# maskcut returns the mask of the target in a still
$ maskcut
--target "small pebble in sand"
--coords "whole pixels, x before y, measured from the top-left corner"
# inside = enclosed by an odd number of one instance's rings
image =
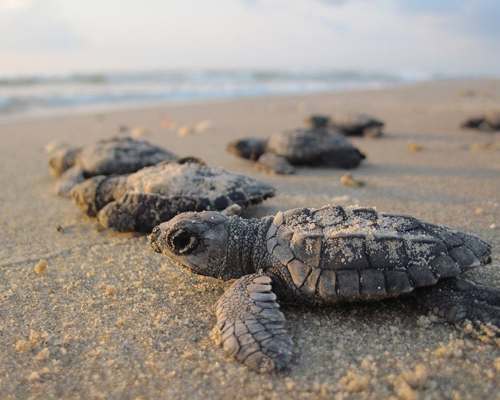
[[[477,215],[481,215],[484,214],[484,210],[481,208],[476,208],[475,210],[475,214]]]
[[[194,126],[194,131],[198,133],[200,133],[206,131],[212,127],[213,125],[212,121],[208,120],[205,120],[198,123]]]
[[[488,227],[491,229],[496,229],[497,227],[497,225],[493,223],[494,224],[492,224]]]
[[[136,127],[130,132],[130,136],[134,138],[138,138],[148,136],[150,135],[150,131],[147,129],[143,127]]]
[[[111,296],[115,295],[117,291],[115,287],[116,286],[108,285],[106,287],[106,294],[107,296]]]
[[[343,175],[340,180],[344,185],[354,187],[362,187],[366,184],[364,183],[366,182],[358,180],[354,179],[350,173],[347,173]]]
[[[26,379],[27,379],[28,382],[32,382],[37,381],[43,378],[43,376],[48,374],[50,371],[50,370],[47,366],[39,371],[35,371],[28,375]]]
[[[47,360],[50,356],[51,353],[50,353],[49,349],[45,347],[35,356],[35,359],[39,361],[43,361]]]
[[[34,268],[35,274],[36,272],[39,276],[40,275],[45,273],[48,266],[48,264],[46,260],[45,259],[41,259],[36,265]]]
[[[412,142],[411,141],[408,145],[408,151],[413,152],[418,152],[422,150],[423,148],[424,147],[416,143]]]
[[[353,393],[354,392],[359,392],[365,390],[368,386],[370,382],[370,379],[368,375],[362,374],[357,371],[350,370],[346,375],[339,379],[339,383],[341,390]]]
[[[15,346],[15,350],[22,354],[26,353],[32,350],[33,350],[34,347],[32,343],[31,342],[24,339],[20,339],[22,340],[17,341]]]
[[[160,126],[171,131],[175,131],[177,128],[177,123],[174,122],[174,121],[167,117],[166,117],[160,120]]]
[[[177,135],[181,137],[183,137],[193,133],[193,131],[191,127],[189,125],[185,124],[184,123],[177,131]]]

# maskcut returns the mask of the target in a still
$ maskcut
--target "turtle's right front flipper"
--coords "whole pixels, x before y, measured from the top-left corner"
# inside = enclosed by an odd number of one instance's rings
[[[54,190],[54,194],[61,197],[70,198],[72,188],[85,180],[84,170],[80,167],[76,165],[64,171],[60,176],[56,183]]]
[[[276,302],[276,295],[272,292],[271,281],[270,277],[258,274],[252,274],[243,277],[234,282],[231,286],[218,301],[216,306],[217,324],[214,331],[220,335],[223,349],[242,363],[259,372],[272,372],[282,370],[291,361],[293,344],[290,336],[285,326],[285,319]]]
[[[185,196],[164,196],[153,193],[128,192],[117,200],[110,202],[106,205],[98,212],[97,216],[101,225],[105,227],[112,228],[120,232],[141,232],[150,233],[154,227],[173,218],[178,214],[189,211],[200,211],[202,208],[202,204],[193,198]]]
[[[126,180],[125,175],[121,176],[108,176],[100,175],[88,179],[74,186],[71,192],[71,198],[76,207],[87,215],[93,217],[108,203],[120,197],[124,191]]]

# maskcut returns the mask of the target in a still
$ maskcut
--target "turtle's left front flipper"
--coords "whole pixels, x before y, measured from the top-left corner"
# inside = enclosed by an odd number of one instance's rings
[[[220,334],[221,344],[224,350],[242,363],[259,372],[272,372],[282,370],[291,361],[293,344],[290,336],[285,326],[285,319],[276,302],[276,295],[272,292],[271,277],[258,274],[252,274],[243,277],[234,282],[231,286],[218,301],[216,305],[217,324],[214,330],[216,334]]]
[[[480,327],[489,325],[494,332],[496,337],[500,337],[500,291],[475,284],[473,282],[459,278],[447,278],[440,280],[435,286],[416,288],[415,293],[422,304],[429,308],[432,312],[461,327],[464,327],[469,322],[476,333],[484,333]]]

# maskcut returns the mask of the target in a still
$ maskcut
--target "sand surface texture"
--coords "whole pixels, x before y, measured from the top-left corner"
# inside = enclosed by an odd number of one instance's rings
[[[412,299],[398,299],[375,303],[343,304],[330,308],[282,307],[295,343],[294,357],[289,369],[275,376],[258,375],[225,355],[209,336],[215,322],[214,305],[229,284],[192,274],[172,264],[150,248],[145,235],[114,233],[78,212],[70,201],[52,196],[54,181],[48,170],[45,146],[54,140],[80,146],[116,134],[120,125],[128,126],[151,142],[181,155],[195,155],[204,158],[207,163],[273,183],[279,191],[276,197],[245,212],[246,217],[258,217],[295,207],[320,207],[329,203],[376,206],[379,211],[407,213],[419,218],[476,234],[492,245],[493,263],[470,272],[467,277],[500,290],[500,135],[461,130],[458,125],[465,118],[492,109],[500,109],[500,82],[484,80],[427,84],[381,90],[255,99],[62,116],[0,124],[0,196],[2,233],[0,242],[0,399],[91,399],[229,399],[237,397],[244,399],[500,399],[500,344],[486,335],[478,341],[430,314]],[[267,175],[255,169],[252,163],[225,153],[226,142],[244,136],[266,137],[275,131],[300,126],[310,113],[334,114],[336,110],[368,113],[386,122],[384,138],[351,140],[368,158],[352,172],[353,178],[365,181],[363,188],[341,184],[342,170],[300,168],[294,176]]]

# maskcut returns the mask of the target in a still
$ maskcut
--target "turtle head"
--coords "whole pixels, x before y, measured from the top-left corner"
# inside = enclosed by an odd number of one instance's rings
[[[180,214],[168,221],[156,226],[148,237],[151,245],[156,252],[161,253],[175,263],[189,269],[198,274],[223,279],[230,279],[224,267],[229,240],[229,230],[231,219],[217,212],[205,211],[200,213],[188,212]]]
[[[254,138],[247,138],[233,141],[227,144],[227,151],[237,156],[245,159],[256,160],[265,152],[267,144],[267,140]]]

